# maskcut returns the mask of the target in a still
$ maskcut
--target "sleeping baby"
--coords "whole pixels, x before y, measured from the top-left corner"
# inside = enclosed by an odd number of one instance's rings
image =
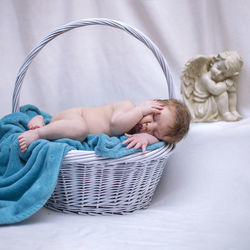
[[[118,136],[124,134],[129,138],[122,143],[127,145],[127,149],[134,147],[135,149],[142,148],[143,153],[146,151],[146,147],[159,141],[163,141],[167,143],[175,143],[179,141],[185,136],[188,131],[190,122],[190,114],[184,104],[175,99],[163,100],[156,99],[144,102],[137,106],[130,101],[121,101],[111,104],[101,106],[89,107],[84,107],[74,108],[62,111],[52,117],[51,121],[45,126],[43,117],[39,115],[31,119],[28,124],[29,130],[21,134],[18,138],[21,153],[24,153],[32,142],[41,139],[53,140],[63,138],[69,138],[83,142],[88,134],[97,134],[104,133],[110,136]]]

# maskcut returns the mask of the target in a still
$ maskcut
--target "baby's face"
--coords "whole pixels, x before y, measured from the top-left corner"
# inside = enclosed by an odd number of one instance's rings
[[[140,121],[135,127],[135,132],[138,133],[148,133],[154,136],[160,140],[166,141],[166,135],[170,132],[172,127],[174,126],[175,120],[175,115],[173,111],[167,107],[164,107],[160,114],[150,114],[143,117]]]

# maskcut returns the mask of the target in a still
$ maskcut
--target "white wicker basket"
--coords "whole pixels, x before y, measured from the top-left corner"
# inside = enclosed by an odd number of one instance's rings
[[[94,151],[90,151],[72,150],[65,156],[61,167],[56,187],[46,206],[51,209],[59,211],[83,214],[124,214],[139,209],[145,208],[149,205],[166,163],[167,159],[174,149],[174,145],[166,145],[158,149],[145,153],[137,153],[118,159],[110,159],[97,156]],[[57,29],[41,40],[37,46],[29,53],[19,71],[16,81],[13,95],[12,112],[19,112],[19,106],[20,92],[25,74],[32,60],[46,44],[57,36],[72,29],[89,25],[106,25],[124,30],[145,44],[153,53],[160,65],[167,81],[169,98],[174,98],[174,91],[172,77],[167,63],[157,46],[147,37],[144,34],[128,25],[117,21],[101,18],[95,18],[80,20],[67,24]]]

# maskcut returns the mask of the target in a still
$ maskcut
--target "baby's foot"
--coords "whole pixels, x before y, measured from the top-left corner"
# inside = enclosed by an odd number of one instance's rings
[[[23,133],[17,138],[19,142],[20,148],[20,152],[24,153],[27,149],[30,144],[35,141],[39,139],[39,135],[37,130],[29,130]]]
[[[43,127],[44,125],[44,120],[43,116],[39,115],[38,115],[34,117],[29,121],[28,126],[29,129],[32,130]]]

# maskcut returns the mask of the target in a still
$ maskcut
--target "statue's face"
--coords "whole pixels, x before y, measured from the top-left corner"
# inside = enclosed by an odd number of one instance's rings
[[[230,73],[227,69],[226,65],[225,64],[224,60],[219,60],[221,61],[216,61],[213,65],[210,70],[212,79],[217,82],[222,81],[228,78]]]

